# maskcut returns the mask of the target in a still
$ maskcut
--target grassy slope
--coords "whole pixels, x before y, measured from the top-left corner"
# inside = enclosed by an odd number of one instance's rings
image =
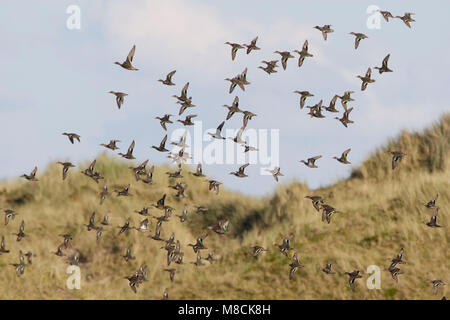
[[[184,171],[184,180],[188,185],[185,200],[177,200],[165,173],[170,167],[157,167],[154,176],[157,184],[151,186],[136,182],[128,167],[131,162],[117,161],[103,154],[97,158],[97,169],[106,177],[110,191],[130,183],[133,197],[111,197],[100,207],[98,195],[104,182],[98,184],[78,172],[88,166],[87,162],[71,170],[66,181],[61,180],[60,166],[52,165],[39,173],[39,183],[26,183],[17,180],[4,182],[0,185],[0,207],[13,209],[20,214],[6,226],[0,224],[0,236],[5,235],[9,254],[0,255],[0,297],[12,299],[159,299],[167,286],[171,299],[394,299],[426,299],[440,297],[448,288],[440,288],[440,296],[435,296],[427,279],[441,279],[450,283],[450,275],[447,266],[450,259],[448,227],[450,223],[448,211],[450,199],[450,164],[448,160],[450,145],[450,115],[444,115],[440,123],[422,133],[404,133],[373,154],[350,178],[323,189],[312,191],[302,184],[280,185],[271,197],[261,199],[247,197],[222,189],[218,196],[208,191],[208,184]],[[182,224],[175,215],[163,227],[162,236],[167,239],[173,231],[182,244],[185,264],[177,267],[180,271],[172,284],[165,269],[166,252],[160,248],[163,244],[135,231],[117,237],[117,228],[130,216],[133,226],[143,219],[133,211],[155,203],[165,193],[169,194],[166,202],[175,208],[178,215],[186,202],[189,206],[191,221]],[[198,268],[191,264],[196,256],[188,245],[209,225],[225,216],[231,220],[231,234],[226,236],[211,234],[206,241],[207,246],[214,249],[220,260],[213,264]],[[65,259],[52,254],[62,239],[57,235],[70,232],[74,237],[73,246],[82,253],[82,277],[81,290],[68,290],[65,285],[67,277]],[[382,290],[368,290],[365,286],[367,274],[357,281],[356,293],[349,290],[344,272],[359,269],[365,271],[369,265],[378,265],[382,270]],[[288,281],[289,261],[272,245],[291,233],[295,235],[293,246],[305,268],[299,269],[292,281]],[[343,212],[334,215],[331,224],[322,223],[320,215],[304,197],[313,194],[323,195],[327,202]],[[112,226],[107,227],[100,244],[95,243],[95,231],[87,232],[85,226],[92,211],[97,212],[97,221],[108,211],[112,212]],[[130,290],[124,277],[134,272],[144,260],[149,265],[149,281],[140,286],[136,295]],[[390,258],[396,255],[400,247],[404,247],[407,264],[400,267],[406,273],[400,276],[396,285],[386,270]],[[423,222],[429,220],[432,212],[420,204],[434,197],[439,192],[438,204],[441,208],[438,223],[446,227],[438,229],[428,228]],[[23,276],[17,277],[9,263],[17,263],[19,250],[35,252],[34,265],[27,268]],[[397,170],[390,170],[390,157],[386,149],[400,149],[409,153]],[[26,222],[28,237],[17,243],[11,233],[16,232],[22,219]],[[258,244],[270,249],[256,260],[251,255],[250,246]],[[319,270],[331,259],[337,262],[335,275],[326,275]],[[126,263],[122,256],[130,243],[134,246],[135,260]],[[207,205],[210,210],[205,216],[193,212],[195,205]],[[153,208],[150,213],[158,215],[162,212]],[[153,219],[150,227],[153,234],[155,223]]]

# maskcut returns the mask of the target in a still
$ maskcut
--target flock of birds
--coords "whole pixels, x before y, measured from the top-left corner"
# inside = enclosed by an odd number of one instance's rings
[[[118,235],[135,230],[142,233],[150,232],[150,216],[157,220],[154,234],[149,236],[153,240],[166,243],[161,247],[167,251],[167,268],[163,271],[168,272],[171,282],[179,271],[176,267],[169,268],[172,263],[182,266],[184,254],[180,241],[175,239],[174,232],[167,240],[161,237],[163,222],[168,222],[174,209],[166,203],[166,193],[153,206],[164,213],[154,218],[149,212],[149,206],[134,212],[145,217],[137,226],[132,226],[128,218],[122,226],[118,226]],[[221,132],[226,121],[238,113],[243,114],[243,124],[236,136],[228,138],[244,148],[244,152],[257,151],[255,147],[250,146],[241,137],[248,123],[256,114],[239,108],[239,99],[236,95],[231,106],[224,105],[228,110],[226,120],[222,121],[215,132],[209,133],[214,139],[225,140]],[[229,232],[229,220],[223,219],[208,227],[206,233],[199,236],[193,244],[189,244],[198,258],[191,263],[198,267],[204,265],[204,260],[213,263],[216,259],[213,249],[204,257],[201,252],[209,248],[204,244],[210,230],[222,236]],[[344,110],[342,118],[336,117],[345,127],[354,122],[348,118],[352,110],[347,104],[355,100],[350,96],[355,91],[346,91],[342,96],[335,95],[327,107],[322,105],[323,100],[312,106],[308,106],[310,117],[323,118],[322,108],[331,113],[337,113],[336,102],[339,97]],[[181,165],[190,157],[186,151],[186,132],[179,141],[170,143],[179,148],[179,152],[169,153],[168,157],[178,164],[178,170],[174,172],[167,172],[169,178],[182,179]],[[62,242],[53,254],[61,257],[67,256],[69,264],[78,265],[80,258],[79,250],[69,250],[73,239],[72,234],[61,234]],[[305,196],[312,201],[313,208],[322,214],[322,221],[331,222],[331,217],[339,211],[332,206],[324,202],[324,197],[316,196]],[[146,184],[153,184],[154,165],[147,170],[148,159],[135,167],[130,167],[136,180]],[[110,215],[109,211],[98,224],[94,211],[85,227],[96,232],[96,240],[99,242],[106,227],[110,225]],[[189,82],[184,85],[179,96],[173,95],[180,107],[178,115],[181,116],[185,111],[195,107],[192,97],[188,95]],[[147,266],[144,262],[135,273],[126,277],[132,290],[136,293],[139,285],[147,281]],[[258,36],[248,44],[226,42],[231,48],[231,59],[235,60],[239,50],[245,48],[247,54],[260,49],[257,45]],[[247,79],[247,67],[243,72],[225,80],[230,82],[229,94],[238,86],[243,92],[250,83]],[[26,267],[32,264],[33,252],[23,253],[20,249],[19,256],[19,263],[12,263],[18,276],[24,274]],[[403,247],[396,257],[392,259],[388,270],[397,283],[399,275],[403,273],[397,266],[403,263]],[[96,182],[105,178],[101,173],[95,170],[96,159],[82,173]],[[114,62],[125,69],[137,71],[133,64],[136,46],[133,46],[124,62]],[[424,206],[435,211],[427,227],[441,227],[436,223],[439,208],[436,204],[437,196]],[[306,58],[312,58],[313,54],[309,52],[308,39],[300,50],[294,50],[299,56],[298,67],[302,66]],[[289,267],[289,279],[293,278],[296,271],[305,266],[299,263],[298,253],[293,253]],[[289,258],[288,252],[293,249],[291,245],[293,235],[282,239],[282,244],[275,244],[283,255]],[[277,72],[278,60],[262,61],[265,65],[257,67],[269,74]],[[376,82],[371,77],[373,71],[369,67],[364,76],[357,76],[362,82],[360,91],[365,91],[369,83]],[[359,269],[346,273],[351,290],[355,290],[355,280],[362,277]],[[171,113],[156,118],[165,132],[168,125],[173,124]],[[281,58],[282,69],[286,70],[288,59],[295,57],[288,51],[275,51]],[[172,188],[177,192],[175,198],[182,199],[187,186],[184,182],[177,182]],[[392,169],[396,168],[406,153],[399,151],[392,151]],[[304,107],[307,99],[315,95],[307,91],[293,91],[300,96],[300,110]],[[176,69],[157,81],[167,86],[175,86],[173,79]],[[103,204],[111,195],[106,182],[99,194],[99,204]],[[318,168],[315,162],[323,156],[319,155],[299,161],[310,168]],[[122,157],[129,160],[135,159],[133,152],[135,145],[134,139],[125,153],[117,153]],[[130,196],[131,183],[115,191],[117,198]],[[380,67],[375,67],[380,74],[393,71],[388,67],[389,53],[383,60]],[[70,162],[58,162],[62,167],[62,180],[66,179],[70,168],[76,167]],[[122,107],[127,93],[110,91],[115,96],[118,109]],[[334,32],[330,25],[313,27],[321,32],[325,41],[330,33]],[[248,177],[244,170],[250,165],[246,163],[230,174],[240,178]],[[167,133],[159,144],[151,147],[159,152],[170,152],[166,147]],[[132,246],[126,248],[123,258],[126,262],[136,259]],[[219,195],[219,187],[222,183],[216,180],[207,180],[210,190]],[[192,119],[198,115],[192,114],[178,120],[183,126],[194,126]],[[347,148],[340,157],[333,157],[342,164],[350,164],[347,158],[351,149]],[[10,209],[4,209],[6,226],[18,213]],[[368,38],[365,34],[350,32],[355,38],[355,50],[359,47],[360,41]],[[30,174],[20,176],[31,182],[38,181],[36,166]],[[269,249],[256,245],[252,247],[252,254],[255,258]],[[109,143],[99,145],[105,148],[115,151],[120,140],[110,140]],[[20,241],[26,237],[24,220],[22,220],[16,240]],[[401,19],[410,29],[413,13],[395,17]],[[80,134],[64,132],[71,143],[80,142]],[[188,219],[188,208],[185,204],[183,211],[178,217],[182,224]],[[199,178],[205,177],[200,162],[192,175]],[[327,274],[334,274],[332,261],[326,264],[322,271]],[[276,182],[282,174],[279,167],[275,167],[271,172]],[[438,287],[445,284],[442,280],[430,280],[436,294]],[[2,236],[0,254],[10,253],[6,248],[5,237]],[[394,18],[389,11],[379,11],[388,23],[390,18]],[[208,208],[200,206],[196,208],[196,213],[206,213]],[[168,289],[163,292],[163,299],[168,299]]]

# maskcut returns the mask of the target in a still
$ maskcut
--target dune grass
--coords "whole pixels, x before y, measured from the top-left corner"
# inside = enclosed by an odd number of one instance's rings
[[[260,198],[248,197],[222,188],[218,196],[209,190],[206,178],[197,178],[188,173],[192,168],[183,167],[183,180],[188,186],[185,199],[174,198],[176,192],[168,186],[176,183],[164,173],[175,168],[164,166],[155,168],[154,186],[135,181],[128,162],[103,154],[98,156],[96,169],[107,177],[98,184],[79,172],[89,165],[88,160],[69,170],[67,181],[61,181],[61,166],[52,164],[38,172],[39,182],[7,181],[0,182],[0,204],[3,209],[11,208],[20,214],[6,226],[0,225],[0,236],[4,235],[9,253],[0,255],[0,299],[159,299],[167,287],[170,299],[437,299],[446,293],[447,287],[440,287],[438,296],[434,295],[432,285],[426,280],[441,279],[449,283],[450,239],[447,229],[450,224],[449,214],[450,166],[448,159],[450,147],[450,115],[446,114],[437,124],[421,133],[403,132],[374,153],[350,177],[329,187],[313,190],[301,183],[280,184],[271,196]],[[133,230],[118,236],[118,228],[129,217],[133,226],[144,218],[133,211],[155,203],[163,194],[167,194],[166,202],[176,209],[170,221],[163,223],[162,238],[168,238],[173,231],[185,251],[184,265],[174,265],[180,272],[171,283],[167,272],[166,251],[160,248],[165,243],[148,238],[148,234]],[[205,233],[207,227],[222,218],[230,219],[230,234],[221,236],[210,232],[205,245],[215,251],[218,261],[198,268],[192,264],[196,256],[188,243],[194,243],[197,236]],[[67,290],[66,258],[52,254],[63,239],[58,235],[68,233],[73,235],[72,248],[80,251],[81,290]],[[304,267],[299,269],[291,282],[288,277],[290,260],[281,254],[274,245],[290,234],[294,235],[292,245]],[[315,211],[306,195],[320,195],[340,212],[333,216],[330,225],[321,221],[321,214]],[[95,230],[88,232],[84,225],[95,210],[98,222],[106,212],[111,211],[111,226],[107,226],[100,242],[96,242]],[[148,264],[149,280],[141,285],[135,295],[124,277],[132,274],[144,261]],[[408,263],[400,266],[404,273],[395,284],[386,268],[401,247],[405,248],[404,259]],[[19,250],[33,252],[36,256],[22,277],[17,277],[10,263],[17,263]],[[438,222],[444,228],[430,228],[425,225],[433,212],[422,205],[437,193],[440,209]],[[131,183],[131,197],[109,197],[100,207],[99,194],[106,181],[110,192]],[[381,289],[368,290],[366,286],[367,269],[371,264],[381,268]],[[344,271],[363,270],[363,279],[358,279],[355,293],[350,290]],[[402,150],[408,153],[394,172],[390,167],[391,158],[386,150]],[[22,219],[26,222],[25,231],[28,236],[18,243],[12,233],[17,232]],[[336,261],[335,275],[326,275],[320,270],[329,261]],[[270,250],[257,258],[251,256],[252,245],[260,245]],[[186,203],[189,209],[189,220],[182,224],[175,215],[180,214]],[[122,257],[128,245],[133,245],[134,260],[127,263]],[[207,214],[195,214],[195,206],[208,206]],[[151,206],[151,215],[161,215],[162,211]],[[152,235],[156,224],[152,218],[150,227]]]

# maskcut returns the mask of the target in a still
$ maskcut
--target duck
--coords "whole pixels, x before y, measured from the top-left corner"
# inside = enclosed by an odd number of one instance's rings
[[[163,221],[161,220],[159,220],[156,226],[155,230],[155,234],[152,236],[148,236],[155,240],[159,241],[163,241],[164,239],[161,238],[160,233],[161,235],[161,230]]]
[[[196,169],[197,170],[193,173],[191,174],[197,177],[202,177],[206,176],[202,173],[202,164],[200,163],[198,163]]]
[[[405,25],[409,28],[411,28],[411,24],[410,23],[416,21],[410,16],[415,14],[413,13],[408,12],[401,16],[395,16],[395,18],[397,18],[403,21]]]
[[[102,205],[104,201],[110,194],[108,191],[108,188],[106,183],[103,187],[102,191],[100,193],[100,205]]]
[[[288,265],[290,266],[289,278],[291,281],[295,273],[298,269],[298,268],[302,268],[305,266],[299,263],[297,253],[294,253],[292,259],[292,263]]]
[[[8,225],[10,219],[14,220],[15,216],[19,214],[17,213],[13,210],[9,209],[4,209],[5,217],[5,226]]]
[[[245,125],[238,130],[236,137],[228,137],[228,139],[229,139],[236,143],[240,145],[245,145],[245,141],[243,140],[242,139],[242,135],[245,128]]]
[[[283,69],[286,70],[287,66],[287,60],[290,58],[294,58],[294,56],[288,51],[284,51],[280,52],[280,51],[273,52],[281,55],[281,61]]]
[[[109,224],[110,218],[110,214],[111,216],[110,212],[107,212],[104,216],[101,222],[102,225],[109,225],[110,223]]]
[[[360,270],[355,270],[351,272],[344,272],[349,276],[349,280],[348,280],[350,287],[352,291],[355,291],[355,280],[363,277],[360,274]]]
[[[189,87],[189,82],[187,82],[183,88],[182,88],[180,96],[178,96],[174,95],[172,96],[179,100],[177,101],[185,102],[183,101],[191,100],[192,97],[187,98],[187,91]]]
[[[354,123],[354,121],[349,119],[349,115],[353,109],[353,107],[344,111],[342,118],[336,117],[334,118],[338,120],[347,128],[349,123]]]
[[[162,79],[157,80],[165,85],[172,86],[176,84],[172,82],[172,78],[173,76],[176,72],[176,70],[174,70],[172,71],[167,74],[165,79],[164,80]]]
[[[394,268],[389,269],[389,271],[391,274],[393,280],[397,283],[398,283],[398,275],[403,274],[404,272],[398,268],[394,267]]]
[[[368,37],[368,36],[362,33],[349,32],[351,33],[348,33],[355,36],[355,50],[357,49],[361,40],[369,38]]]
[[[208,132],[208,134],[212,136],[215,139],[223,140],[226,138],[221,135],[221,133],[222,129],[225,123],[225,121],[221,122],[219,126],[217,128],[215,133],[212,133]]]
[[[212,226],[210,226],[207,228],[215,232],[220,235],[228,233],[229,231],[228,224],[229,226],[229,220],[225,219],[221,219],[223,220],[219,220],[216,225]]]
[[[162,128],[166,131],[167,131],[166,123],[171,123],[169,124],[174,123],[170,120],[170,116],[173,116],[169,114],[166,114],[162,117],[156,117],[154,118],[160,120],[160,124]]]
[[[321,155],[313,157],[307,159],[307,161],[303,160],[301,160],[299,161],[303,163],[310,168],[317,168],[319,167],[315,165],[315,161],[321,158],[323,156]]]
[[[377,12],[379,12],[383,17],[386,21],[387,22],[389,22],[389,18],[394,18],[392,14],[388,11],[377,10]]]
[[[250,164],[248,163],[246,164],[245,164],[240,167],[239,167],[238,171],[234,172],[230,172],[230,174],[235,175],[236,177],[245,178],[243,177],[248,177],[248,175],[246,175],[244,171],[247,166]]]
[[[129,96],[128,95],[127,93],[113,91],[109,91],[109,93],[114,94],[116,98],[116,103],[119,110],[120,110],[121,106],[123,105],[125,96]]]
[[[177,122],[179,122],[183,124],[185,126],[191,126],[195,124],[192,121],[193,117],[194,118],[198,116],[194,114],[192,115],[187,115],[185,119],[186,120],[177,120]]]
[[[178,115],[181,116],[183,114],[186,109],[191,108],[197,106],[194,104],[192,104],[192,100],[190,99],[187,100],[183,102],[179,101],[176,103],[181,105]]]
[[[200,236],[196,239],[196,243],[194,244],[189,244],[187,245],[193,247],[194,253],[196,253],[200,250],[202,250],[207,249],[207,248],[204,243],[205,238],[209,235],[208,234],[204,234],[206,235]]]
[[[306,57],[313,57],[313,55],[312,54],[308,52],[308,40],[305,40],[301,51],[296,50],[292,51],[299,54],[298,67],[301,67]]]
[[[0,255],[5,253],[9,253],[10,251],[11,250],[7,250],[6,247],[5,242],[5,238],[3,235],[2,238],[0,245]]]
[[[244,129],[247,125],[249,120],[251,120],[253,117],[258,116],[256,114],[249,111],[244,111],[242,112],[243,114],[243,127]]]
[[[381,75],[384,72],[393,72],[393,70],[389,69],[388,66],[388,61],[390,57],[390,54],[388,54],[382,61],[382,66],[380,67],[374,67],[374,69],[377,69]]]
[[[142,220],[139,225],[139,227],[134,227],[134,229],[140,232],[145,232],[149,231],[148,225],[149,223],[149,221],[147,217],[146,219]]]
[[[299,91],[297,90],[293,92],[301,95],[300,100],[300,109],[302,109],[304,107],[306,99],[309,97],[315,96],[308,91]]]
[[[270,61],[263,61],[261,62],[266,64],[266,66],[257,66],[264,71],[268,74],[275,73],[278,71],[274,69],[279,66],[277,65],[278,61],[279,60],[272,60]]]
[[[136,258],[136,257],[132,255],[132,246],[129,246],[126,250],[125,255],[123,257],[126,262],[128,262],[130,260],[135,260]]]
[[[314,208],[319,212],[321,208],[321,206],[324,202],[324,201],[323,197],[319,196],[305,196],[305,198],[307,198],[311,200]]]
[[[149,160],[147,159],[136,167],[129,167],[133,172],[135,176],[136,181],[139,181],[140,179],[140,175],[145,175],[146,173],[146,166]]]
[[[262,252],[267,251],[268,251],[268,250],[261,246],[252,246],[253,251],[252,252],[253,257],[258,257]]]
[[[325,110],[329,112],[340,112],[335,108],[335,104],[337,100],[338,97],[339,99],[339,96],[337,95],[333,95],[335,96],[331,99],[328,107],[325,107]]]
[[[274,178],[277,183],[278,181],[278,177],[280,176],[284,176],[280,171],[280,167],[276,167],[272,170],[266,169],[266,171],[271,173]]]
[[[152,205],[158,209],[165,209],[166,205],[165,207],[165,202],[166,194],[165,194],[157,201],[156,205]]]
[[[191,264],[193,264],[198,267],[200,266],[204,266],[203,259],[201,256],[201,254],[199,250],[197,253],[196,260],[195,262],[191,262]]]
[[[258,39],[258,36],[256,36],[251,42],[250,44],[244,44],[244,47],[248,48],[247,49],[246,53],[249,54],[251,51],[256,50],[260,50],[260,48],[256,46],[256,43]]]
[[[84,226],[88,227],[87,228],[87,231],[89,231],[93,229],[96,229],[95,220],[95,214],[96,216],[95,212],[93,212],[90,217],[89,220],[88,224]]]
[[[78,140],[76,141],[80,142],[80,138],[81,136],[75,133],[69,133],[65,132],[61,134],[64,135],[68,137],[69,141],[73,144],[74,144],[74,140]]]
[[[361,87],[361,91],[364,91],[367,87],[368,83],[372,83],[376,81],[373,79],[371,79],[371,68],[369,67],[364,77],[363,77],[359,75],[358,74],[357,78],[361,79],[362,83]]]
[[[332,271],[332,267],[333,263],[327,263],[323,269],[322,270],[324,273],[329,274],[336,274],[334,273],[336,272]]]
[[[392,154],[392,170],[394,170],[396,168],[403,158],[403,157],[407,155],[407,154],[401,151],[387,151]]]
[[[331,217],[333,213],[337,213],[340,211],[338,211],[333,207],[329,205],[325,204],[323,204],[321,205],[322,213],[322,221],[324,221],[326,220],[328,224],[331,222]]]
[[[436,209],[436,202],[438,198],[438,194],[436,194],[436,196],[425,204],[424,205],[426,208],[431,209]]]
[[[333,159],[335,159],[340,162],[344,164],[350,164],[352,163],[348,161],[347,158],[348,153],[351,151],[351,148],[350,148],[346,150],[342,153],[341,157],[337,158],[339,157],[333,157]]]
[[[426,223],[426,225],[433,228],[433,227],[437,228],[441,227],[441,226],[437,224],[437,219],[439,208],[440,207],[436,207],[435,210],[435,211],[429,222]]]
[[[327,38],[327,34],[330,33],[335,32],[333,31],[335,30],[331,29],[331,25],[325,25],[321,27],[319,26],[315,26],[314,28],[320,31],[321,31],[323,38],[326,42]]]
[[[236,56],[236,54],[238,50],[244,48],[245,44],[244,46],[236,43],[232,43],[227,41],[227,42],[224,43],[231,46],[231,57],[234,62],[234,60]]]
[[[181,215],[177,215],[182,223],[186,221],[188,217],[188,208],[186,204],[185,204]]]
[[[74,167],[76,166],[74,165],[70,162],[56,162],[59,164],[63,166],[62,173],[62,180],[64,180],[66,179],[69,168]]]
[[[397,255],[397,256],[392,259],[391,258],[391,263],[388,269],[389,270],[393,269],[398,264],[404,264],[407,262],[403,261],[403,259],[404,247],[403,249],[402,247]]]
[[[447,284],[444,281],[440,280],[429,280],[429,282],[431,282],[433,286],[434,293],[435,295],[439,292],[438,291],[439,286],[443,286]]]
[[[178,273],[177,269],[173,268],[169,269],[165,269],[163,270],[169,272],[170,280],[171,281],[173,282],[174,280],[175,274]]]
[[[110,140],[108,144],[101,144],[99,145],[109,149],[114,150],[112,151],[119,149],[116,145],[116,143],[121,142],[120,140]]]
[[[343,106],[344,110],[347,110],[347,103],[355,100],[352,97],[351,99],[351,95],[352,93],[353,95],[354,91],[345,91],[343,95],[338,97],[341,99],[341,105]]]
[[[162,140],[159,146],[153,146],[151,147],[160,152],[168,152],[169,150],[165,148],[165,144],[167,140],[167,133]]]
[[[154,166],[154,164],[148,171],[146,174],[145,178],[140,178],[140,182],[141,181],[146,184],[154,184],[153,178]]]
[[[122,196],[131,196],[131,194],[129,194],[129,192],[130,184],[127,184],[124,188],[120,190],[119,190],[114,191],[117,193],[117,197]]]
[[[126,154],[120,153],[117,154],[123,157],[123,158],[131,160],[135,159],[136,158],[132,155],[135,145],[135,141],[133,140],[128,149]]]
[[[214,190],[217,196],[219,193],[219,187],[222,183],[218,181],[214,180],[209,180],[209,190]]]
[[[25,225],[25,223],[23,219],[20,225],[19,230],[17,234],[13,233],[13,234],[17,236],[16,241],[18,242],[22,240],[23,238],[27,236],[24,231]]]
[[[118,235],[119,235],[133,228],[131,226],[130,228],[130,223],[129,219],[127,219],[123,226],[117,226],[119,227],[116,227],[120,229],[118,233]]]
[[[229,111],[227,115],[226,120],[232,119],[230,118],[236,113],[242,113],[244,112],[240,109],[239,108],[239,98],[240,97],[236,96],[231,106],[225,105],[222,106],[228,108]]]
[[[22,177],[29,181],[38,181],[37,177],[36,179],[37,167],[34,167],[34,168],[29,175],[25,174],[21,175],[21,177]]]
[[[116,64],[120,66],[125,69],[130,70],[136,71],[139,70],[132,65],[132,63],[134,56],[136,48],[136,47],[134,44],[133,46],[129,53],[124,62],[120,63],[118,62],[114,62],[114,64]]]

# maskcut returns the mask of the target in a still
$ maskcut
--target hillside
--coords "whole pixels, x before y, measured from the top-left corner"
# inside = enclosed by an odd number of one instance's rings
[[[426,281],[438,278],[450,283],[450,273],[448,269],[450,236],[448,232],[450,200],[450,114],[446,114],[436,124],[423,132],[415,133],[403,132],[371,155],[349,178],[326,188],[311,190],[305,185],[297,183],[279,185],[271,197],[253,198],[229,191],[224,185],[218,196],[208,190],[207,178],[196,178],[187,172],[193,168],[183,167],[183,180],[188,186],[183,200],[175,198],[176,191],[168,187],[175,184],[175,178],[168,179],[165,173],[175,168],[167,166],[155,167],[154,186],[136,182],[129,163],[103,154],[98,156],[96,169],[106,177],[97,184],[80,172],[90,164],[86,161],[69,170],[67,180],[61,181],[61,166],[52,164],[38,172],[39,182],[25,182],[19,179],[0,182],[0,207],[18,212],[17,218],[0,227],[0,236],[4,235],[9,253],[0,255],[0,296],[4,299],[160,299],[166,287],[171,299],[439,299],[448,291],[448,286],[440,287],[438,295],[434,295],[432,285]],[[149,233],[141,233],[134,230],[118,235],[118,229],[128,217],[134,227],[144,218],[134,212],[148,206],[152,215],[160,216],[163,212],[151,206],[166,193],[166,202],[176,210],[168,223],[164,221],[161,236],[166,239],[174,232],[185,253],[183,265],[170,266],[179,269],[174,282],[170,282],[166,262],[166,250],[160,249],[165,243],[148,238]],[[192,264],[196,256],[188,243],[194,243],[197,236],[205,233],[206,227],[223,218],[230,219],[230,233],[223,236],[210,232],[205,241],[208,248],[214,250],[219,261],[198,268]],[[80,251],[81,290],[66,289],[66,258],[53,254],[62,239],[59,234],[72,233],[72,247]],[[284,257],[274,245],[290,234],[294,234],[292,245],[304,267],[298,270],[291,282],[288,276],[290,259]],[[320,195],[340,212],[334,215],[330,224],[321,221],[321,215],[313,208],[307,195]],[[97,244],[95,231],[87,231],[85,225],[95,210],[98,222],[106,212],[111,211],[111,226],[107,226],[101,240]],[[131,275],[143,261],[148,264],[148,281],[139,286],[137,294],[132,292],[125,277]],[[386,268],[402,246],[405,250],[403,270],[396,285]],[[106,180],[110,192],[131,183],[131,197],[112,196],[99,206],[99,194]],[[437,194],[440,208],[438,222],[444,228],[430,228],[425,225],[433,213],[422,205]],[[368,290],[365,285],[368,276],[365,271],[369,265],[378,265],[381,269],[381,290]],[[17,263],[19,250],[37,255],[19,278],[10,264]],[[350,291],[344,271],[363,270],[363,278],[356,281],[356,292]],[[407,153],[397,169],[391,170],[391,157],[386,150],[401,150]],[[25,233],[29,235],[17,243],[13,234],[17,232],[22,218],[26,222]],[[251,254],[252,245],[260,245],[270,250],[255,259]],[[335,275],[327,275],[320,270],[330,261],[336,261]],[[189,209],[189,221],[181,223],[176,215],[181,213],[185,203]],[[132,244],[136,260],[124,262],[125,249]],[[200,205],[209,208],[206,214],[195,213],[195,207]],[[154,234],[156,220],[151,218],[150,233]]]

